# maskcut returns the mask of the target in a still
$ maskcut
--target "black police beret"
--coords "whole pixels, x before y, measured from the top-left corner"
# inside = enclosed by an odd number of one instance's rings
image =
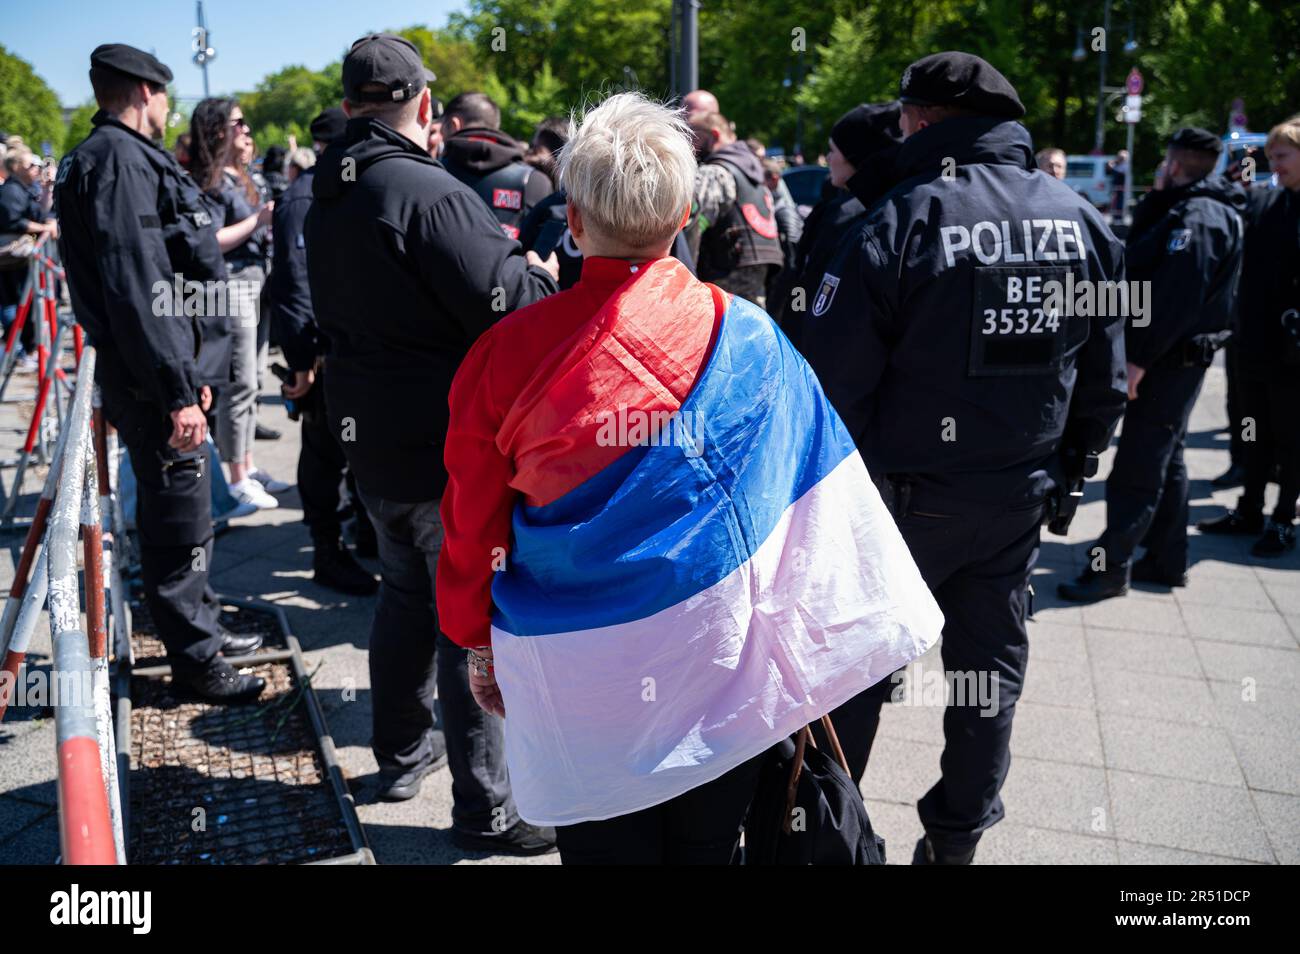
[[[883,104],[862,104],[851,110],[839,119],[832,128],[830,136],[836,147],[855,168],[860,168],[871,154],[902,142],[902,135],[899,123],[901,110],[897,101]]]
[[[341,108],[333,107],[323,111],[310,122],[309,129],[313,140],[327,145],[343,138],[346,129],[347,117]]]
[[[949,51],[927,56],[913,63],[905,70],[900,85],[900,99],[903,103],[921,105],[949,105],[963,108],[979,114],[1016,120],[1026,113],[1015,89],[999,71],[980,57],[963,52]]]
[[[342,83],[345,97],[351,102],[400,102],[408,100],[419,94],[426,86],[433,74],[425,68],[418,50],[410,41],[392,34],[369,34],[353,44],[342,65]],[[381,91],[362,91],[362,86],[378,83],[385,88]]]
[[[164,85],[173,80],[173,73],[168,67],[151,54],[125,44],[106,44],[98,46],[91,54],[90,59],[91,66],[114,71],[133,78]]]
[[[1184,127],[1176,132],[1169,141],[1168,145],[1172,148],[1204,152],[1216,155],[1220,154],[1223,149],[1222,141],[1213,133],[1198,127]]]

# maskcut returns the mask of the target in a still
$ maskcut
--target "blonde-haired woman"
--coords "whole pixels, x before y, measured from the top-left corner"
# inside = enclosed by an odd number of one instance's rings
[[[559,167],[570,230],[584,257],[581,279],[570,289],[509,315],[478,340],[455,377],[445,458],[450,478],[441,506],[446,534],[436,581],[440,624],[450,639],[470,649],[471,687],[483,708],[505,717],[507,762],[520,815],[535,825],[554,825],[564,863],[727,863],[733,859],[763,756],[772,745],[922,654],[938,637],[942,618],[843,426],[807,366],[760,308],[696,279],[667,252],[689,212],[696,167],[689,132],[678,112],[625,92],[590,110],[561,152]]]

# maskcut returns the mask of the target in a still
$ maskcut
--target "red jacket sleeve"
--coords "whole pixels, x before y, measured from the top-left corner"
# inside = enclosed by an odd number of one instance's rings
[[[437,565],[436,598],[440,629],[460,647],[490,646],[491,588],[494,572],[504,568],[510,540],[511,519],[517,491],[508,484],[514,475],[513,461],[498,450],[495,439],[504,414],[494,399],[491,378],[493,335],[491,330],[480,337],[462,363],[452,383],[449,400],[450,421],[443,455],[449,478],[440,507],[445,536]]]

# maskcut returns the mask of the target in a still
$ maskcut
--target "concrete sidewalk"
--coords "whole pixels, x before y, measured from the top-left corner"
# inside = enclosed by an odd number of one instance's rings
[[[1191,586],[1174,592],[1144,587],[1125,598],[1083,608],[1061,604],[1054,585],[1080,572],[1088,546],[1104,526],[1102,483],[1093,481],[1068,539],[1044,535],[1031,630],[1031,661],[1013,739],[1014,760],[1004,792],[1007,816],[982,841],[977,863],[1297,863],[1300,854],[1300,554],[1266,562],[1248,556],[1250,541],[1193,536]],[[382,863],[508,863],[515,859],[463,855],[450,844],[450,779],[445,769],[427,779],[418,798],[397,805],[373,802],[367,641],[374,599],[339,596],[312,584],[310,543],[293,490],[277,510],[258,513],[218,538],[212,583],[223,594],[256,596],[282,605],[316,675],[314,681],[377,859]],[[888,841],[891,861],[906,864],[921,830],[913,805],[938,777],[942,707],[888,705],[863,788],[874,824]],[[29,710],[11,710],[0,731],[0,861],[49,863],[57,856],[53,724]],[[1194,416],[1187,459],[1193,482],[1193,521],[1235,501],[1235,492],[1212,493],[1207,481],[1227,467],[1222,370],[1212,368]],[[284,432],[281,441],[257,443],[258,464],[293,482],[299,433],[269,392],[260,420]],[[7,589],[16,552],[0,556],[0,581]],[[38,631],[34,648],[48,662],[48,627]],[[15,406],[0,407],[0,426],[15,424]],[[557,863],[554,854],[522,863]],[[12,533],[4,543],[15,549],[22,537]],[[938,668],[937,649],[923,663]]]

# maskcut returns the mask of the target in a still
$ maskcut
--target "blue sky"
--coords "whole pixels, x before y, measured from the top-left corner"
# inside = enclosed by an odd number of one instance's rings
[[[266,74],[295,63],[317,69],[340,56],[355,38],[371,31],[415,25],[444,26],[449,12],[466,7],[460,0],[205,0],[204,6],[211,44],[219,54],[208,66],[212,94],[250,89]],[[7,0],[0,18],[0,44],[29,63],[52,88],[65,106],[77,106],[92,95],[87,75],[90,50],[104,42],[124,42],[152,52],[173,70],[177,94],[185,98],[203,95],[201,70],[192,62],[191,30],[195,24],[195,0]]]

